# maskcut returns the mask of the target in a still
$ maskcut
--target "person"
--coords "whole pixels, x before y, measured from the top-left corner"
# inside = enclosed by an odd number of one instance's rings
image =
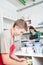
[[[30,32],[29,39],[33,42],[39,42],[40,40],[40,35],[41,35],[40,31],[36,31],[36,29],[32,26],[29,27]]]
[[[40,45],[40,38],[41,32],[36,30],[33,26],[30,26],[29,29],[29,42],[24,45],[27,46],[31,46]]]
[[[22,35],[26,30],[27,32],[27,26],[26,22],[22,19],[17,19],[19,20],[16,20],[13,26],[14,27],[9,30],[3,31],[0,35],[0,65],[27,65],[26,59],[17,57],[14,53],[15,51],[16,46],[14,44],[14,37],[17,36]]]

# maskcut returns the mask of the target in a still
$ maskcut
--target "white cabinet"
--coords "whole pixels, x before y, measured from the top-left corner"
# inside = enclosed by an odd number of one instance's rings
[[[43,58],[41,57],[32,57],[33,65],[43,65]]]
[[[43,65],[43,55],[32,53],[34,54],[23,53],[20,51],[17,52],[16,50],[15,55],[19,56],[23,57],[21,56],[27,57],[31,57],[32,59],[32,61],[33,65]]]
[[[4,18],[3,16],[3,29],[6,30],[12,28],[14,21],[14,20],[8,18]]]
[[[42,32],[43,32],[43,25],[41,26],[38,27],[37,25],[36,30]]]
[[[7,18],[0,16],[0,33],[4,31],[2,30],[6,30],[12,28],[13,24],[15,21],[12,19]]]

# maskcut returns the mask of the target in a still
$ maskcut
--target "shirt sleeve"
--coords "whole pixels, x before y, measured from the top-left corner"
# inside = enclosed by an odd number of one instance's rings
[[[9,53],[10,43],[10,39],[8,34],[4,35],[6,34],[2,34],[1,37],[1,53]]]
[[[36,40],[37,41],[39,41],[40,40],[41,32],[38,31],[37,33],[38,37]]]
[[[31,39],[32,35],[30,34],[29,33],[29,38],[31,41],[32,37]]]

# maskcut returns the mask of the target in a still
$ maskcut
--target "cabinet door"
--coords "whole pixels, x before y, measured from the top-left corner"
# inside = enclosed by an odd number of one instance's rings
[[[12,28],[14,22],[15,21],[7,18],[3,18],[3,30],[6,30]]]
[[[43,65],[43,58],[32,57],[33,65]]]

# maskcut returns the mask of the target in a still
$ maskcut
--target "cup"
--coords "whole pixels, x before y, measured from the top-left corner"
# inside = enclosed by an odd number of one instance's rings
[[[33,51],[32,47],[27,47],[27,53],[33,53]]]
[[[22,47],[21,50],[22,53],[26,53],[26,47]]]

